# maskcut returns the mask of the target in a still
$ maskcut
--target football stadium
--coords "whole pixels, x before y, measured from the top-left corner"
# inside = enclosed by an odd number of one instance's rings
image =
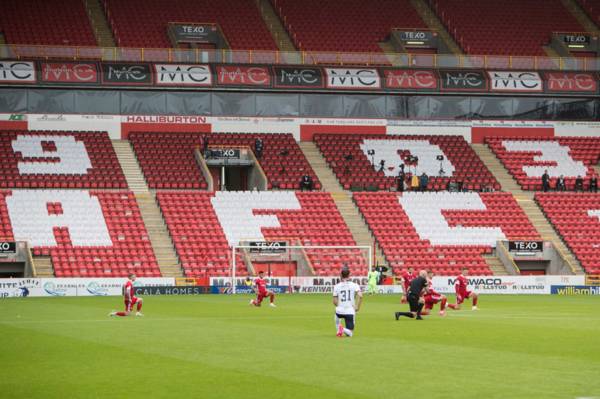
[[[600,0],[0,0],[0,398],[395,398],[600,399],[600,37]]]

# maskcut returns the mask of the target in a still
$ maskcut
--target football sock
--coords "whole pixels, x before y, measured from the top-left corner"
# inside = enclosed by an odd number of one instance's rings
[[[138,302],[137,305],[137,310],[138,312],[141,311],[142,307],[142,302]]]
[[[350,337],[352,337],[353,333],[352,330],[350,330],[346,328],[343,329],[344,334]]]
[[[447,299],[445,298],[443,298],[440,305],[441,311],[444,311],[446,307],[447,301]]]
[[[275,294],[274,296],[274,294],[270,294],[270,303],[273,303],[274,301]]]
[[[122,317],[127,316],[126,312],[116,312],[116,315]]]
[[[478,298],[479,297],[474,297],[473,300],[473,306],[477,306]]]
[[[413,313],[409,312],[396,312],[396,315],[401,316],[412,318],[414,318],[414,317]]]
[[[456,306],[458,305],[454,304],[451,303],[447,305],[448,308],[455,309],[458,307]]]

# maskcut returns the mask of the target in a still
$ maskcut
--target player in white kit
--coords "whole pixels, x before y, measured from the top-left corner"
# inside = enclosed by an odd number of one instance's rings
[[[335,318],[337,337],[347,336],[352,338],[355,322],[355,314],[360,308],[362,301],[362,293],[358,284],[349,281],[350,272],[348,268],[344,267],[341,272],[341,281],[335,285],[333,292],[333,303],[335,307]],[[341,321],[343,318],[345,325],[345,328]]]

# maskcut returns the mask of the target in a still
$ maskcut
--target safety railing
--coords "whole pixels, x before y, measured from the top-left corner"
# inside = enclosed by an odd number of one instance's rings
[[[600,58],[487,55],[421,54],[395,53],[362,53],[307,51],[286,52],[267,50],[252,50],[200,49],[100,47],[19,45],[0,45],[0,59],[20,60],[25,59],[41,59],[85,61],[96,60],[118,62],[159,62],[182,63],[268,64],[283,65],[346,65],[415,67],[424,68],[469,68],[502,69],[600,71]]]

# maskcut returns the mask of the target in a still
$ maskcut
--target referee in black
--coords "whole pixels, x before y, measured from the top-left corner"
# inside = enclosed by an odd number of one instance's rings
[[[427,292],[428,288],[427,274],[426,270],[420,270],[418,277],[414,278],[411,283],[408,292],[407,297],[410,308],[410,312],[395,312],[395,319],[398,320],[402,316],[413,318],[417,320],[422,320],[421,311],[424,305],[424,301],[422,298],[422,294]]]

